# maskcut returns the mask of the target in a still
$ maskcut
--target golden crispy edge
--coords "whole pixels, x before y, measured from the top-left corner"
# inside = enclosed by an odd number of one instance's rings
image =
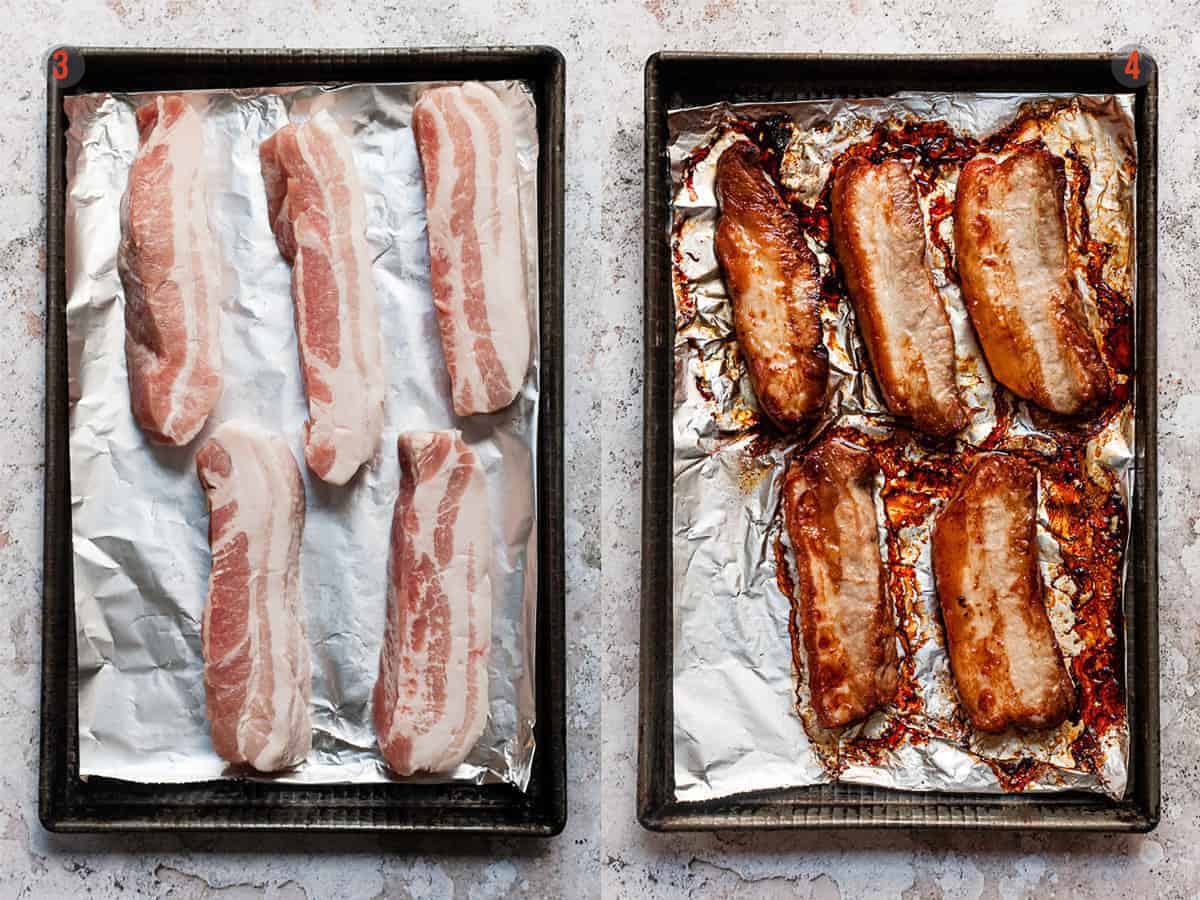
[[[994,648],[995,641],[971,642],[966,638],[966,621],[957,602],[962,593],[965,572],[965,549],[972,536],[968,532],[968,514],[972,503],[978,503],[984,493],[1004,488],[1021,491],[1035,490],[1036,472],[1026,461],[998,454],[986,454],[978,459],[935,521],[931,548],[937,593],[945,627],[951,666],[964,708],[974,728],[985,733],[1001,733],[1012,727],[1027,730],[1057,726],[1074,710],[1074,688],[1066,671],[1062,655],[1045,609],[1036,546],[1036,499],[1016,527],[1026,534],[1009,538],[1010,543],[1025,542],[1027,568],[1019,598],[1026,618],[1041,619],[1057,658],[1058,683],[1053,689],[1058,702],[1042,710],[1022,708],[1008,677],[1008,661],[1001,655],[1005,648]],[[988,690],[1001,695],[992,714],[981,709],[980,698]]]
[[[862,231],[854,213],[855,205],[850,198],[857,183],[873,173],[897,166],[901,168],[912,194],[911,201],[919,207],[915,182],[904,164],[892,159],[876,165],[862,158],[852,158],[838,167],[831,192],[831,213],[835,251],[854,305],[855,314],[877,379],[890,411],[895,415],[908,418],[920,429],[939,437],[945,437],[962,429],[968,422],[967,411],[956,388],[956,413],[947,417],[939,410],[926,408],[913,397],[902,397],[896,386],[907,373],[893,372],[882,344],[879,304],[873,300],[863,264]],[[937,304],[947,328],[950,328],[949,318],[933,284],[932,277],[926,267],[925,274],[932,298]],[[920,239],[927,241],[923,226]]]
[[[829,513],[821,506],[831,498],[814,496],[818,491],[837,492],[843,491],[842,481],[872,489],[877,465],[869,452],[836,439],[824,441],[792,461],[786,477],[784,489],[785,521],[795,554],[798,578],[796,596],[800,609],[801,630],[809,669],[808,678],[818,722],[825,728],[836,728],[862,719],[894,699],[898,686],[896,628],[881,564],[879,573],[880,597],[872,632],[876,658],[870,661],[871,673],[862,673],[854,680],[868,685],[867,690],[853,693],[853,707],[845,714],[833,716],[825,699],[831,691],[847,682],[851,663],[842,647],[821,649],[818,645],[816,591],[810,568],[805,561],[809,554],[829,549]],[[831,569],[837,571],[841,559],[827,556]]]
[[[1058,201],[1055,205],[1064,242],[1067,242],[1066,223],[1061,210],[1061,198],[1065,195],[1066,184],[1061,165],[1054,155],[1043,148],[1025,148],[999,162],[989,158],[976,158],[967,163],[960,174],[955,198],[954,230],[958,269],[964,299],[985,356],[996,379],[1018,395],[1054,412],[1041,372],[1026,364],[1033,354],[1029,341],[1003,317],[995,314],[987,291],[982,288],[983,272],[993,266],[987,259],[999,253],[986,251],[995,243],[982,210],[991,184],[1011,177],[1012,170],[1021,160],[1032,159],[1049,169],[1047,179],[1052,182]],[[1063,272],[1061,277],[1069,294],[1054,312],[1060,330],[1057,339],[1068,345],[1078,363],[1083,385],[1083,397],[1077,408],[1056,411],[1071,415],[1083,412],[1107,395],[1110,387],[1108,375],[1083,309],[1083,303],[1070,272]]]
[[[735,329],[741,337],[755,324],[743,315],[739,298],[748,288],[754,276],[753,253],[742,246],[736,233],[740,228],[753,242],[756,248],[773,253],[791,290],[778,300],[787,305],[789,332],[784,338],[794,363],[789,374],[797,380],[797,389],[788,393],[804,396],[799,410],[790,414],[774,401],[768,380],[775,377],[766,362],[746,356],[752,383],[764,412],[784,431],[793,431],[822,409],[828,377],[828,355],[823,343],[817,261],[802,234],[799,223],[759,164],[757,149],[747,141],[738,141],[723,152],[717,164],[717,190],[721,208],[716,231],[716,254],[733,304]],[[744,354],[749,342],[740,340]]]

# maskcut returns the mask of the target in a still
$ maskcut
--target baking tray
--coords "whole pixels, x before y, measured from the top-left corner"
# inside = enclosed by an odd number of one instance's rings
[[[642,593],[638,816],[643,827],[660,831],[809,828],[946,828],[1150,831],[1160,816],[1157,584],[1156,211],[1157,116],[1157,66],[1144,85],[1134,91],[1115,80],[1112,55],[919,56],[710,54],[665,52],[650,56],[645,68],[644,323],[645,327]],[[879,96],[901,91],[1038,91],[1134,94],[1137,151],[1137,279],[1134,494],[1124,601],[1130,730],[1130,776],[1127,794],[1119,801],[1086,792],[1042,794],[974,794],[906,791],[837,783],[688,802],[675,800],[673,745],[672,430],[674,307],[668,239],[670,180],[667,152],[667,114],[670,109],[718,103]]]
[[[562,337],[565,60],[551,47],[358,50],[162,50],[79,47],[85,67],[82,81],[66,91],[47,78],[47,210],[46,449],[44,503],[43,670],[39,799],[40,820],[50,831],[183,830],[449,831],[550,837],[562,830],[566,819]],[[230,780],[182,785],[137,785],[106,778],[79,778],[76,662],[68,441],[68,390],[64,253],[66,127],[62,103],[65,93],[231,88],[319,82],[386,82],[521,79],[531,84],[536,102],[539,134],[538,207],[541,366],[537,447],[538,587],[536,653],[536,752],[527,792],[502,784],[381,784],[302,787]]]

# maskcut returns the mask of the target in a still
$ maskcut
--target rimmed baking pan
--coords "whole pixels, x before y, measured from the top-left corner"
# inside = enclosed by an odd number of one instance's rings
[[[562,830],[566,820],[562,454],[562,373],[564,62],[560,53],[551,47],[324,50],[158,50],[83,48],[64,61],[85,66],[82,79],[65,91],[50,71],[47,94],[47,211],[46,464],[45,470],[43,676],[39,813],[45,828],[63,832],[168,829],[206,830],[453,831],[550,837]],[[68,93],[188,90],[317,83],[506,80],[526,81],[534,93],[539,140],[537,229],[539,246],[540,373],[537,448],[537,519],[536,752],[527,792],[503,784],[378,784],[303,786],[231,780],[179,785],[141,785],[104,778],[80,779],[68,424],[69,415],[64,240],[67,141],[63,97]]]
[[[663,53],[652,55],[645,68],[645,356],[642,593],[638,816],[644,827],[659,831],[806,828],[954,828],[1148,831],[1158,823],[1160,804],[1157,602],[1156,341],[1156,231],[1157,69],[1141,59],[1150,76],[1137,88],[1123,86],[1115,77],[1114,57],[1108,54],[1003,56],[851,56]],[[913,792],[840,783],[751,793],[691,802],[676,800],[672,680],[674,624],[672,577],[673,408],[675,316],[669,236],[671,186],[668,153],[668,111],[707,104],[882,96],[904,91],[1132,94],[1137,140],[1135,431],[1134,481],[1124,602],[1128,711],[1130,734],[1128,789],[1119,800],[1080,791],[1028,794]]]

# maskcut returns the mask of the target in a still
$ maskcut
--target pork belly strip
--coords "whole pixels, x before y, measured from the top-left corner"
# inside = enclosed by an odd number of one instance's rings
[[[388,567],[388,606],[379,673],[372,698],[377,742],[388,765],[399,774],[451,771],[466,758],[482,733],[488,717],[488,663],[491,645],[492,590],[490,577],[491,537],[487,489],[482,466],[458,431],[406,432],[399,436],[400,488],[394,511]]]
[[[1035,469],[1021,459],[995,454],[981,456],[935,521],[932,543],[932,557],[938,597],[945,626],[951,665],[962,702],[975,729],[996,734],[1014,726],[1026,730],[1057,726],[1072,712],[1076,698],[1044,604],[1036,535],[1037,481]]]
[[[819,412],[824,399],[828,375],[828,358],[823,342],[817,261],[805,242],[800,225],[760,165],[757,149],[747,141],[738,141],[723,152],[716,166],[720,216],[716,233],[716,252],[732,302],[737,337],[760,408],[783,430],[792,431]]]
[[[209,503],[212,565],[202,627],[206,705],[214,749],[223,759],[269,773],[301,764],[311,747],[309,708],[311,668],[303,605],[299,591],[299,554],[305,518],[305,495],[299,469],[284,439],[249,424],[230,422],[221,425],[198,451],[196,466]]]
[[[819,724],[830,729],[860,720],[893,700],[898,682],[895,620],[886,590],[878,538],[873,490],[877,466],[870,453],[838,439],[827,439],[792,462],[785,482],[783,497],[786,525],[795,556],[798,576],[796,591],[813,703]]]
[[[292,289],[300,360],[309,409],[304,438],[306,464],[318,477],[331,484],[344,485],[376,451],[382,431],[385,382],[381,360],[380,323],[370,252],[366,240],[366,207],[349,139],[324,110],[301,125],[289,124],[261,144],[260,155],[270,218],[280,252],[293,267]]]
[[[876,164],[864,159],[851,159],[838,168],[831,192],[834,243],[873,369],[889,410],[895,415],[910,419],[918,429],[937,436],[946,436],[961,430],[968,423],[955,378],[955,345],[950,323],[932,277],[927,257],[925,228],[915,182],[907,166],[895,159]]]
[[[498,96],[486,85],[472,82],[425,91],[413,109],[413,129],[424,171],[433,296],[457,415],[494,412],[511,404],[524,382],[530,361],[532,342],[526,269],[519,209],[516,150],[512,117]]]
[[[955,209],[955,237],[963,295],[994,378],[1015,393],[1055,413],[1077,415],[1100,401],[1109,391],[1109,379],[1087,319],[1084,304],[1070,271],[1063,200],[1066,185],[1061,163],[1046,149],[1024,148],[1001,162],[986,158],[974,158],[964,167],[958,182]]]
[[[159,96],[136,110],[139,144],[121,206],[121,238],[118,251],[118,268],[125,294],[125,348],[132,413],[139,427],[155,442],[179,446],[189,443],[203,426],[222,393],[220,330],[221,258],[208,221],[204,144],[201,116],[179,96]]]

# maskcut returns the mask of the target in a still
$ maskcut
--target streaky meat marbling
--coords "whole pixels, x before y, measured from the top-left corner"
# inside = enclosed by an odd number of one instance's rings
[[[298,465],[283,438],[245,422],[223,423],[199,449],[195,463],[210,506],[209,538],[213,560],[202,626],[206,707],[215,751],[224,759],[268,773],[294,767],[304,760],[312,744],[308,704],[311,690],[311,665],[300,586],[299,556],[305,516],[305,494]]]
[[[323,481],[342,486],[375,454],[382,433],[385,380],[382,364],[379,311],[366,232],[366,205],[350,142],[336,121],[323,110],[302,124],[289,124],[261,144],[260,159],[268,200],[268,211],[279,249],[293,268],[292,289],[302,374],[309,406],[304,445],[307,465]]]
[[[433,294],[455,411],[460,416],[497,411],[509,405],[523,386],[531,359],[532,331],[518,193],[516,145],[511,114],[497,94],[485,85],[469,82],[425,91],[413,109],[413,128],[424,171]]]
[[[122,227],[117,266],[125,292],[125,350],[133,416],[140,427],[154,442],[179,446],[189,443],[203,426],[222,393],[220,323],[222,264],[219,248],[209,226],[205,148],[201,116],[186,99],[176,96],[159,96],[136,110],[139,144],[121,206]]]
[[[457,430],[401,433],[398,442],[401,472],[400,488],[394,511],[388,567],[387,619],[373,701],[377,741],[388,764],[396,773],[449,772],[465,759],[479,738],[488,719],[488,666],[491,643],[492,587],[489,571],[492,556],[489,505],[483,467]]]

